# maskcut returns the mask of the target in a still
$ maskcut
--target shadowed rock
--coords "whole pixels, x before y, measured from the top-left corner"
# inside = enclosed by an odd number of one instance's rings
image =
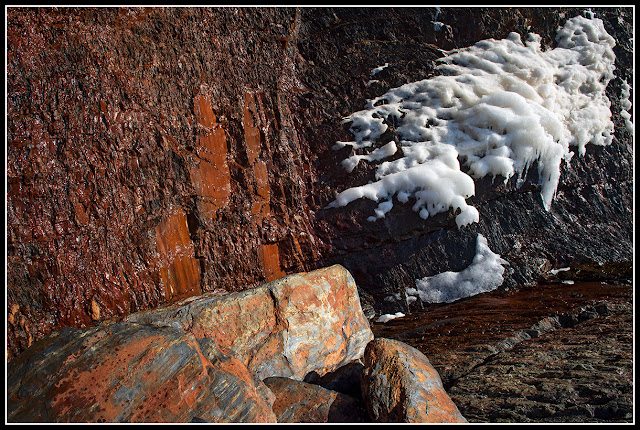
[[[278,423],[300,423],[363,422],[367,421],[366,412],[361,404],[356,398],[312,384],[283,377],[270,377],[263,381],[271,390],[274,394],[276,399],[273,406],[274,413],[276,414]]]

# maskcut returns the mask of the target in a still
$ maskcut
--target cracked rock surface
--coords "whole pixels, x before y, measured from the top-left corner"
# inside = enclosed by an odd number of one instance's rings
[[[430,307],[423,312],[409,315],[386,324],[373,324],[374,335],[395,338],[414,346],[427,355],[442,377],[445,388],[464,417],[470,422],[630,422],[633,418],[633,320],[632,287],[628,284],[597,282],[577,282],[573,284],[550,284],[508,292],[495,291],[450,304]]]

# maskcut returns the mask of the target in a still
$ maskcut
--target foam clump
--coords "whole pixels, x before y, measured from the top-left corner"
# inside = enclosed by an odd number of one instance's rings
[[[379,317],[376,321],[378,323],[386,323],[394,319],[403,317],[406,315],[405,314],[401,312],[397,312],[394,314],[384,314]]]
[[[337,142],[333,149],[352,146],[352,155],[342,162],[349,173],[362,161],[377,164],[374,182],[342,191],[329,206],[344,206],[359,198],[367,198],[379,203],[370,221],[383,218],[393,205],[393,196],[402,204],[414,199],[413,209],[423,218],[452,209],[461,209],[455,220],[459,227],[479,221],[478,211],[465,201],[476,192],[473,178],[502,177],[505,183],[517,173],[521,179],[531,164],[537,162],[543,206],[548,210],[556,194],[562,161],[569,162],[574,154],[569,148],[574,145],[583,156],[586,144],[605,145],[611,144],[613,131],[609,101],[604,91],[613,74],[615,56],[613,52],[614,40],[606,31],[601,20],[579,16],[569,20],[557,33],[557,48],[546,51],[541,50],[540,37],[532,32],[524,43],[516,32],[501,40],[487,39],[470,47],[447,53],[437,68],[442,73],[432,78],[406,84],[368,102],[364,110],[356,112],[345,118],[356,140],[349,142]],[[382,143],[381,137],[392,126],[395,140]],[[467,168],[463,173],[460,162]],[[393,156],[393,161],[383,161]]]
[[[498,255],[491,251],[485,237],[478,234],[476,241],[476,253],[470,265],[459,272],[448,271],[429,277],[416,280],[416,287],[406,289],[406,295],[409,300],[414,297],[428,303],[449,303],[456,300],[496,289],[503,283],[504,265],[510,264]]]

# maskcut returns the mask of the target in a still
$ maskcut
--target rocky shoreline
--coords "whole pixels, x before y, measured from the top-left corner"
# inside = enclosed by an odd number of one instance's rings
[[[340,265],[293,275],[241,293],[212,292],[162,308],[132,314],[125,318],[106,321],[90,329],[63,329],[46,336],[8,364],[8,422],[255,422],[308,423],[349,422],[633,422],[633,296],[630,284],[600,282],[550,285],[512,291],[494,291],[383,323],[369,323],[363,312],[353,277]],[[512,312],[512,318],[496,319],[499,312]],[[518,306],[530,306],[528,315]]]
[[[444,389],[438,373],[421,352],[399,341],[374,337],[361,308],[355,282],[348,271],[340,265],[307,273],[291,275],[248,291],[233,294],[211,293],[167,307],[131,315],[123,320],[108,321],[87,330],[67,328],[46,336],[8,364],[8,422],[427,422],[466,422]]]
[[[374,335],[399,339],[412,345],[427,355],[441,376],[446,390],[469,422],[632,422],[634,418],[633,396],[633,289],[628,270],[625,275],[617,271],[617,280],[569,283],[571,276],[576,277],[576,269],[561,274],[566,283],[556,283],[511,291],[497,291],[484,294],[449,305],[434,306],[421,312],[383,324],[373,324]],[[594,269],[586,271],[596,278],[608,277],[600,271]]]

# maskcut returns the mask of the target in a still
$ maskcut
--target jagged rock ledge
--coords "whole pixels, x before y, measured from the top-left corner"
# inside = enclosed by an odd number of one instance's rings
[[[350,273],[339,264],[307,273],[291,275],[254,289],[232,294],[213,292],[160,309],[133,314],[124,319],[107,321],[89,329],[65,328],[48,334],[8,364],[8,422],[396,422],[466,422],[445,391],[438,373],[421,352],[399,341],[374,337],[361,307],[356,285]]]

